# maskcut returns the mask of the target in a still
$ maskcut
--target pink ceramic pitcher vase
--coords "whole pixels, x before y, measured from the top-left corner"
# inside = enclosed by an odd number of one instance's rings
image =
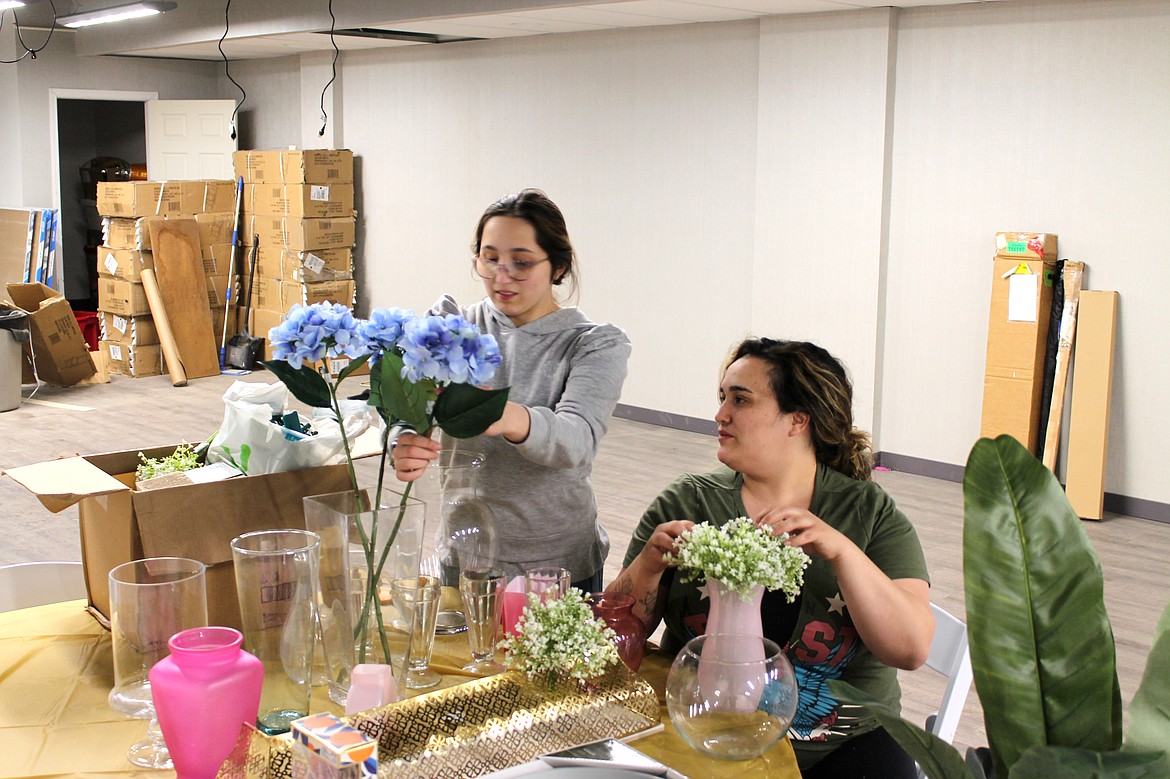
[[[745,637],[763,637],[761,606],[764,589],[761,585],[753,586],[746,598],[715,579],[707,579],[707,588],[710,604],[705,633],[708,637],[699,665],[698,678],[701,686],[712,691],[722,686],[737,689],[751,686],[765,657],[763,645],[760,641],[745,641]],[[760,690],[741,698],[736,705],[752,707],[758,702]],[[705,665],[703,660],[713,661]]]
[[[242,634],[234,629],[223,627],[201,627],[178,632],[169,641],[170,655],[156,663],[149,673],[154,703],[159,721],[178,779],[213,779],[236,743],[243,723],[255,723],[258,712],[264,668],[260,660],[241,649]]]

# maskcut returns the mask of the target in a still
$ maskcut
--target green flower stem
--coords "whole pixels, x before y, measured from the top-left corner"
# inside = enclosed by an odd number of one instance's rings
[[[339,425],[347,467],[359,515],[364,511],[364,503],[358,483],[350,445],[344,426],[344,421],[336,391],[336,386],[328,384],[332,407]],[[359,662],[364,663],[366,659],[366,643],[365,638],[368,631],[368,615],[371,607],[378,597],[378,578],[368,575],[366,585],[366,593],[361,614],[354,628],[354,640],[360,642]],[[375,506],[370,537],[366,535],[360,516],[356,523],[368,571],[374,571],[374,554],[373,543],[376,538],[377,510]],[[377,619],[380,637],[384,652],[389,656],[388,643],[379,607],[377,611]],[[381,479],[380,473],[378,492],[375,505],[380,497]],[[385,457],[385,447],[382,456]]]

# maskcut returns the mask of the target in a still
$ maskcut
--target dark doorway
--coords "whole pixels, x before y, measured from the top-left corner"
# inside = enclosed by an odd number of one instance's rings
[[[63,250],[60,258],[64,293],[75,310],[96,311],[96,248],[101,242],[101,223],[93,193],[84,191],[82,171],[91,160],[100,157],[116,158],[132,164],[145,164],[146,156],[144,106],[142,102],[125,101],[59,99],[57,103],[61,206],[60,244]]]

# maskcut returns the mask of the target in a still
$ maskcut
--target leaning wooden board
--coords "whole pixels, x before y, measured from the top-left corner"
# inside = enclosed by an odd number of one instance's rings
[[[220,370],[200,247],[198,224],[195,219],[151,220],[149,230],[155,268],[159,288],[187,378],[195,378],[218,375]]]

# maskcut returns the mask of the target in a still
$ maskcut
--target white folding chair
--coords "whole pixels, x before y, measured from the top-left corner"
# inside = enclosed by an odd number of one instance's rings
[[[926,719],[926,730],[949,743],[953,740],[973,679],[966,627],[965,623],[932,602],[931,607],[936,623],[935,631],[926,665],[949,679],[937,712]],[[924,773],[919,768],[918,779],[924,779]]]
[[[32,562],[0,566],[0,612],[9,611],[86,597],[86,588],[82,565],[78,562]]]

